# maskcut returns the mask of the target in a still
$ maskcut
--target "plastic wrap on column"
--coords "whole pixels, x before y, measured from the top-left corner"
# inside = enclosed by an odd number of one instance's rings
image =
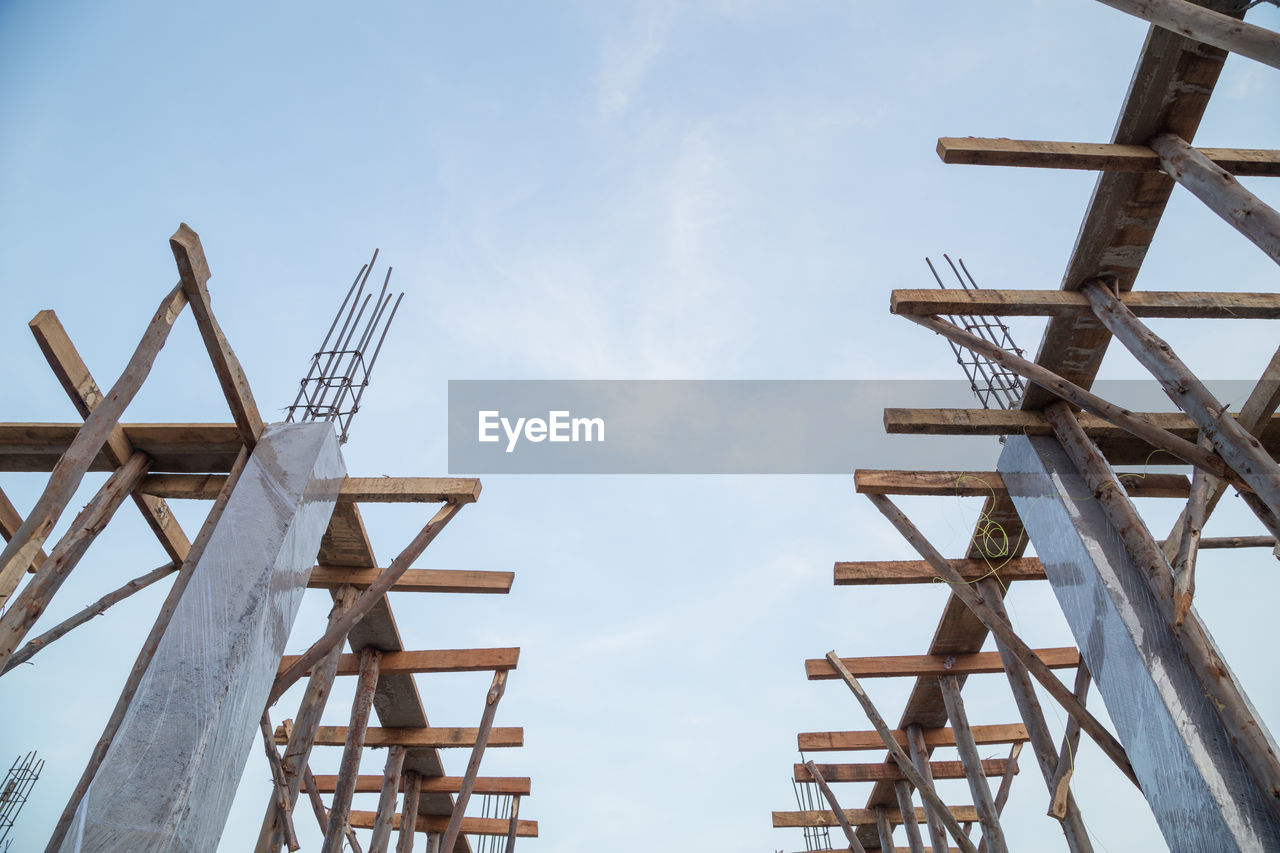
[[[258,732],[259,722],[345,472],[332,424],[269,425],[251,456],[166,631],[110,750],[77,812],[61,851],[207,853],[217,848],[240,778]]]
[[[1168,845],[1175,850],[1236,851],[1280,850],[1280,831],[1169,628],[1139,568],[1131,561],[1120,537],[1063,448],[1053,438],[1009,436],[998,467],[1106,707]]]

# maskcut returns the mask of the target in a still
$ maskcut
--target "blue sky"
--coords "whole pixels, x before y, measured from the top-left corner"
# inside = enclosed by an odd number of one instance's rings
[[[942,166],[933,151],[939,135],[1106,141],[1146,31],[1138,21],[1092,2],[726,3],[264,4],[0,3],[0,273],[8,380],[0,389],[3,420],[70,421],[75,415],[22,324],[42,308],[55,308],[101,385],[112,382],[175,274],[166,239],[183,220],[200,232],[211,263],[213,304],[267,415],[287,404],[350,278],[376,245],[407,296],[344,454],[353,475],[444,475],[446,380],[453,378],[958,378],[944,343],[886,312],[890,288],[931,286],[923,256],[962,255],[983,286],[1057,288],[1095,178],[1086,173]],[[393,604],[410,647],[523,646],[497,724],[526,726],[526,748],[486,754],[485,773],[532,775],[535,792],[521,810],[543,829],[527,850],[641,850],[659,844],[732,850],[800,850],[800,832],[770,829],[769,810],[790,808],[796,731],[867,727],[850,698],[830,682],[806,683],[800,664],[835,647],[847,656],[924,652],[945,598],[937,588],[833,589],[833,560],[910,557],[905,544],[852,489],[852,477],[484,477],[485,490],[419,562],[419,566],[517,570],[510,597],[397,596]],[[0,745],[15,754],[37,747],[49,762],[16,831],[15,850],[38,849],[79,773],[164,591],[153,588],[76,633],[0,683]],[[1176,191],[1138,283],[1144,289],[1273,290],[1276,267],[1186,193]],[[1204,556],[1198,604],[1266,720],[1280,722],[1280,691],[1251,642],[1277,589],[1269,556]],[[227,417],[192,321],[183,316],[126,420],[223,420]],[[1232,57],[1197,138],[1205,146],[1274,147],[1280,134],[1280,76]],[[164,559],[135,512],[126,506],[54,602],[48,625]],[[1101,850],[1152,849],[1162,842],[1130,786],[1086,744],[1076,791]],[[1257,374],[1275,349],[1275,331],[1261,322],[1153,324],[1202,375],[1244,379]],[[1061,843],[1029,760],[1005,814],[1013,846],[1048,850]],[[475,725],[487,678],[436,674],[418,680],[434,724]],[[902,502],[945,553],[963,548],[978,507],[940,498]],[[1023,588],[1010,599],[1014,617],[1033,645],[1071,642],[1048,589]],[[265,763],[254,750],[221,850],[241,850],[255,834],[267,793]],[[387,562],[425,519],[421,508],[373,507],[366,513],[377,554]],[[1003,681],[984,675],[965,691],[975,723],[1015,719]],[[305,604],[290,647],[303,648],[318,632],[325,606],[318,595]],[[1258,532],[1230,499],[1215,516],[1209,535]],[[0,484],[24,512],[42,485],[35,475],[6,474]],[[896,719],[910,684],[904,680],[870,685],[886,716]],[[1141,368],[1113,347],[1103,375],[1136,378]],[[1148,500],[1152,528],[1163,535],[1177,509]],[[1034,351],[1043,323],[1013,323],[1018,342]],[[351,685],[342,685],[326,721],[343,724]],[[1280,29],[1278,10],[1259,6],[1250,20]],[[1246,181],[1272,205],[1280,205],[1274,183]],[[317,751],[316,772],[337,766],[333,749]],[[205,507],[177,507],[189,532]],[[460,774],[466,754],[446,754],[446,769]],[[849,806],[861,806],[866,791],[845,785]],[[292,693],[272,713],[292,715]]]

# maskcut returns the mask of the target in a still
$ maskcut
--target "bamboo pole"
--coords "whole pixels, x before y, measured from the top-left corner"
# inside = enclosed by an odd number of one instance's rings
[[[923,841],[917,821],[910,783],[904,779],[894,782],[894,788],[901,815],[910,853],[925,853]]]
[[[928,748],[924,740],[922,728],[917,724],[907,725],[906,731],[909,753],[916,770],[931,788],[935,785],[930,765]],[[946,830],[941,814],[926,800],[922,800],[932,853],[949,853]]]
[[[957,844],[966,853],[976,853],[976,848],[952,815],[931,784],[917,772],[910,758],[894,738],[892,731],[880,714],[861,685],[845,666],[835,651],[829,651],[825,656],[852,692],[884,742],[891,756],[898,764],[907,780],[913,784],[919,792],[923,801],[932,805]]]
[[[1140,786],[1122,746],[1100,722],[1077,701],[1072,693],[1016,633],[1006,617],[1002,617],[973,585],[966,583],[952,565],[940,555],[914,525],[885,495],[867,495],[871,501],[917,551],[951,587],[952,593],[958,597],[1003,645],[1068,713],[1078,718],[1081,726],[1134,784]]]
[[[896,853],[896,848],[893,838],[893,828],[885,806],[874,806],[877,832],[881,853]]]
[[[45,853],[58,853],[78,807],[104,758],[120,726],[164,633],[168,626],[196,565],[203,553],[232,492],[250,456],[249,449],[242,447],[224,484],[175,579],[131,670],[115,707],[80,779],[55,827]],[[100,405],[91,417],[101,410]]]
[[[1280,69],[1280,35],[1271,31],[1185,0],[1100,0],[1103,4],[1147,21],[1158,27]]]
[[[1084,432],[1074,414],[1062,403],[1052,403],[1044,410],[1059,441],[1098,500],[1099,504],[1121,536],[1122,542],[1142,574],[1185,658],[1212,704],[1251,777],[1276,815],[1280,818],[1280,765],[1269,732],[1255,716],[1249,702],[1193,610],[1179,625],[1174,616],[1171,568],[1131,502],[1116,485],[1115,475],[1100,452]]]
[[[443,837],[442,848],[446,850],[452,850],[460,831],[463,817],[478,774],[480,763],[492,729],[498,703],[505,690],[508,671],[500,670],[495,673],[489,690],[486,696],[486,702],[476,739],[463,779],[460,790]]]
[[[329,821],[321,849],[322,853],[341,853],[361,758],[363,751],[365,733],[372,708],[374,694],[376,690],[381,652],[370,647],[361,652],[360,667],[355,696],[352,707],[346,742],[329,813]]]
[[[282,765],[275,745],[269,716],[264,712],[260,722],[260,728],[271,771],[275,794],[282,818],[286,843],[290,851],[296,851],[300,849],[293,823],[291,809],[287,799],[287,785]]]
[[[1066,726],[1057,761],[1057,769],[1049,785],[1050,797],[1049,816],[1061,819],[1066,812],[1069,783],[1073,775],[1080,738],[1080,728],[1074,717],[1069,717]],[[1090,681],[1089,670],[1082,660],[1077,672],[1073,692],[1082,704],[1086,702]]]
[[[1125,430],[1188,464],[1197,466],[1244,489],[1250,488],[1222,459],[1193,443],[1157,426],[1127,410],[1110,403],[1042,366],[1011,353],[938,317],[907,316],[911,321],[930,329],[954,342],[1007,368],[1054,395]]]
[[[283,762],[289,784],[289,801],[292,806],[298,798],[323,710],[332,687],[342,649],[341,642],[331,649],[309,677],[295,720],[289,732]],[[277,813],[273,804],[269,804],[254,853],[274,853],[279,850],[282,837],[276,818]],[[334,603],[328,617],[328,625],[334,625],[350,607],[358,594],[355,587],[345,585],[334,591]]]
[[[0,669],[6,665],[16,649],[50,604],[53,597],[90,546],[150,466],[151,458],[143,453],[135,453],[125,464],[115,470],[86,506],[77,515],[68,531],[64,534],[34,577],[10,603],[9,607],[0,618]]]
[[[396,853],[412,853],[417,822],[421,782],[422,776],[415,771],[409,770],[404,773],[404,801],[400,827],[399,838]]]
[[[395,745],[389,748],[383,776],[383,780],[370,844],[369,853],[386,853],[390,838],[393,830],[397,796],[405,758],[405,746]]]
[[[853,853],[866,853],[865,849],[857,837],[835,795],[813,761],[809,760],[805,764],[818,787],[832,809]]]
[[[509,828],[504,853],[514,853],[514,849],[517,835],[519,807],[521,798],[519,795],[514,795],[512,799]]]
[[[964,765],[983,833],[982,839],[993,853],[1008,853],[999,818],[969,724],[958,681],[955,676],[946,675],[939,678],[939,684],[952,728],[955,733],[957,749]]]
[[[1210,160],[1175,134],[1161,134],[1152,139],[1149,145],[1160,157],[1163,168],[1172,177],[1195,195],[1216,214],[1257,245],[1275,262],[1280,263],[1280,214],[1239,183],[1232,175]]]
[[[178,564],[169,562],[141,576],[130,581],[91,604],[48,631],[29,641],[10,658],[0,671],[0,675],[29,660],[42,649],[81,625],[100,615],[115,604],[178,570]]]
[[[271,705],[294,683],[305,674],[335,646],[340,648],[348,633],[391,588],[463,506],[459,503],[445,503],[405,549],[360,595],[339,619],[332,623],[323,635],[287,669],[277,677],[268,701]]]

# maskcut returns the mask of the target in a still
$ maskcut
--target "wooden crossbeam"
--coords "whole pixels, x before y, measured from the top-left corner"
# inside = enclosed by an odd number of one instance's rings
[[[507,819],[477,818],[463,818],[461,833],[465,835],[507,836],[510,825]],[[418,814],[414,828],[416,832],[435,833],[443,832],[449,822],[447,817]],[[376,816],[374,812],[352,810],[349,817],[350,825],[355,828],[372,828]],[[538,822],[533,820],[518,820],[517,835],[521,837],[538,837]],[[401,815],[397,814],[394,821],[396,830],[400,828]]]
[[[791,827],[839,827],[838,822],[834,813],[830,811],[774,811],[772,814],[773,828]],[[876,822],[875,810],[869,809],[844,809],[844,815],[850,824],[856,826],[875,826]],[[977,810],[968,804],[959,806],[947,806],[957,822],[977,821]],[[890,822],[896,825],[902,823],[902,814],[897,808],[886,808],[885,813]],[[917,821],[924,822],[925,814],[921,807],[915,810]]]
[[[338,500],[346,502],[415,503],[471,503],[478,499],[481,489],[480,481],[476,479],[452,478],[396,477],[369,478],[347,477],[340,488]],[[207,500],[215,497],[226,477],[218,474],[155,474],[143,479],[141,490],[147,494],[172,499],[186,499]]]
[[[979,652],[956,655],[913,655],[842,658],[842,663],[854,676],[862,678],[914,676],[967,675],[1004,672],[1004,667],[998,652]],[[1050,669],[1075,668],[1080,662],[1079,651],[1074,647],[1058,647],[1034,650],[1034,654]],[[840,675],[826,659],[811,659],[804,662],[808,680],[838,679]]]
[[[145,453],[153,459],[152,470],[171,472],[226,472],[230,470],[242,445],[234,423],[121,423],[124,436],[134,449]],[[50,472],[68,449],[82,425],[77,423],[53,422],[0,422],[0,471],[25,472]],[[88,471],[111,471],[116,467],[103,449],[90,460]]]
[[[815,765],[828,782],[893,782],[906,778],[896,764],[889,762],[879,763],[843,763]],[[963,779],[966,775],[962,761],[931,761],[929,766],[933,779]],[[1008,759],[985,759],[982,764],[986,776],[1004,776],[1009,766]],[[805,764],[795,764],[793,768],[794,777],[797,782],[809,782],[813,779]],[[883,742],[877,742],[878,748],[883,749]]]
[[[1008,493],[1004,481],[997,471],[921,471],[860,469],[855,472],[855,488],[858,494],[879,495],[923,495],[965,497],[993,497]],[[1120,476],[1128,494],[1133,497],[1187,498],[1190,493],[1190,480],[1183,474],[1127,473]]]
[[[405,571],[392,587],[393,592],[498,594],[509,594],[514,578],[514,572],[459,570],[419,570],[411,569]],[[330,566],[319,566],[313,569],[308,581],[308,588],[336,588],[347,584],[359,588],[367,588],[384,569]]]
[[[1162,172],[1159,156],[1148,145],[1063,142],[998,138],[942,138],[938,139],[937,154],[945,164],[958,164],[1124,172]],[[1203,154],[1222,168],[1236,175],[1247,176],[1280,176],[1280,151],[1265,149],[1201,148]]]
[[[909,584],[943,582],[937,572],[924,560],[856,561],[838,562],[834,564],[834,584],[852,586]],[[966,582],[972,582],[984,577],[997,577],[1003,582],[1045,579],[1045,574],[1038,558],[983,559],[950,560],[951,564]]]
[[[363,744],[369,748],[391,746],[449,748],[474,746],[478,732],[477,728],[455,727],[377,728],[369,727]],[[519,747],[523,745],[523,727],[494,727],[487,745],[491,747]],[[345,746],[348,726],[321,726],[316,729],[315,745],[332,746]],[[277,728],[275,735],[277,744],[287,743],[287,735],[282,728]]]
[[[801,732],[798,736],[798,748],[802,751],[843,751],[880,750],[885,747],[877,731]],[[1025,742],[1029,738],[1024,724],[1013,724],[987,725],[973,726],[971,730],[978,744],[996,744]],[[930,748],[955,746],[954,732],[949,728],[924,728],[922,732],[926,746]],[[905,748],[908,744],[908,736],[905,730],[896,730],[891,733],[895,740]]]
[[[531,791],[531,779],[527,777],[477,777],[472,791],[477,794],[494,794],[528,796]],[[458,793],[463,777],[453,776],[423,777],[420,790],[423,793]],[[363,775],[356,777],[355,793],[379,793],[384,776]],[[336,784],[337,775],[315,775],[318,790],[322,793],[332,793]],[[398,789],[403,791],[403,781]]]
[[[1087,297],[1078,291],[1015,290],[902,289],[891,292],[890,312],[899,315],[975,315],[990,316],[1077,317],[1093,314]],[[1237,292],[1170,292],[1132,291],[1121,294],[1120,301],[1138,317],[1155,318],[1237,319],[1280,319],[1280,294]]]
[[[490,648],[484,649],[400,651],[384,653],[378,669],[384,674],[402,673],[430,673],[508,670],[516,668],[519,656],[519,648]],[[338,658],[336,675],[357,675],[360,665],[360,655],[347,653]],[[300,655],[284,655],[278,670],[283,672],[296,663]]]

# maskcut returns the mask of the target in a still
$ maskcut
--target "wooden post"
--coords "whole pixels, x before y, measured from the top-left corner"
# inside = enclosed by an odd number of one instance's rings
[[[1100,0],[1103,4],[1147,21],[1158,27],[1212,46],[1247,57],[1275,68],[1280,68],[1280,35],[1265,29],[1184,0]]]
[[[29,641],[8,660],[0,671],[0,675],[27,661],[45,647],[84,623],[101,614],[115,604],[178,570],[178,564],[170,562],[128,582],[37,637]]]
[[[14,570],[20,575],[27,570],[118,422],[124,410],[144,381],[186,300],[180,287],[175,287],[162,302],[125,369],[109,393],[90,415],[52,471],[44,491],[27,517],[0,553],[0,578],[8,578]]]
[[[518,818],[521,795],[514,795],[512,799],[509,828],[504,853],[514,853],[514,848],[516,841],[518,825]]]
[[[965,582],[949,561],[945,560],[902,512],[885,495],[867,495],[870,500],[920,554],[950,585],[953,594],[960,599],[1002,644],[1002,658],[1006,650],[1073,716],[1079,720],[1081,726],[1135,785],[1139,784],[1122,746],[1101,723],[1076,700],[1074,696],[1016,633],[1006,617],[1002,617],[975,587]]]
[[[919,792],[923,801],[933,807],[960,848],[967,853],[976,853],[976,848],[947,808],[930,783],[917,772],[910,758],[894,738],[892,731],[882,717],[859,682],[849,671],[833,650],[825,656],[852,692],[884,742],[891,756],[899,766],[907,780],[913,784]]]
[[[405,756],[405,747],[396,745],[389,748],[385,766],[382,785],[370,844],[369,853],[386,853],[393,828],[397,797]]]
[[[442,846],[444,850],[452,850],[460,831],[466,807],[473,789],[481,760],[492,729],[498,702],[504,693],[508,673],[505,669],[495,672],[489,691],[486,696],[486,702],[476,739],[462,782],[459,793],[443,836]]]
[[[1008,853],[999,818],[968,721],[959,684],[955,676],[947,675],[938,680],[952,728],[955,733],[957,749],[962,762],[965,766],[969,784],[982,828],[986,848],[996,853]]]
[[[887,810],[882,806],[874,806],[876,821],[877,833],[882,853],[896,853],[896,848],[893,839],[893,827],[888,817]]]
[[[376,688],[381,651],[367,647],[361,653],[360,668],[355,698],[353,702],[345,747],[329,814],[329,822],[321,849],[323,853],[341,853],[343,841],[346,835],[347,822],[364,745],[364,738],[372,707],[373,698]]]
[[[248,448],[242,447],[214,504],[173,583],[132,668],[102,735],[96,744],[87,765],[58,822],[46,847],[46,853],[58,853],[78,807],[112,743],[163,635],[169,624],[197,563],[202,555],[250,456]],[[91,417],[96,416],[103,406],[99,406]]]
[[[1017,759],[1023,747],[1023,742],[1016,742],[1012,746],[1009,758],[994,801],[997,816],[1001,815],[1011,789],[1013,778],[1018,771]],[[978,844],[979,853],[986,853],[986,838],[984,837]]]
[[[1070,781],[1073,774],[1080,737],[1080,727],[1073,717],[1069,717],[1067,723],[1057,761],[1057,769],[1049,784],[1050,797],[1049,816],[1060,819],[1065,815]],[[1082,660],[1078,668],[1073,691],[1082,704],[1086,702],[1090,679],[1088,668]]]
[[[1165,172],[1193,193],[1215,213],[1252,241],[1274,261],[1280,264],[1280,214],[1244,187],[1230,174],[1207,158],[1176,134],[1161,134],[1150,140],[1150,146],[1160,156]]]
[[[1196,615],[1191,611],[1180,625],[1175,620],[1172,593],[1171,568],[1135,509],[1123,491],[1102,454],[1082,430],[1074,414],[1063,404],[1053,403],[1044,410],[1060,443],[1090,488],[1112,525],[1119,531],[1126,550],[1143,575],[1188,664],[1208,697],[1251,777],[1272,809],[1280,816],[1280,763],[1272,747],[1269,733],[1254,717],[1251,706]]]
[[[342,649],[342,644],[337,644],[314,670],[308,680],[294,723],[289,731],[287,744],[284,750],[283,764],[288,780],[289,801],[292,806],[298,798],[321,716],[333,683]],[[268,808],[254,853],[274,853],[278,851],[282,838],[275,805],[271,803]],[[334,625],[356,599],[357,589],[346,584],[334,592],[334,603],[328,618],[328,625]]]
[[[920,776],[925,780],[931,789],[935,783],[930,766],[928,747],[925,743],[921,727],[917,723],[906,727],[908,747],[912,762]],[[933,853],[949,853],[946,831],[941,814],[926,800],[922,798],[931,847]]]
[[[59,541],[34,577],[10,603],[8,610],[0,618],[0,667],[6,664],[23,639],[46,609],[57,591],[125,499],[148,469],[152,459],[143,453],[135,453],[124,466],[117,468],[75,519],[70,529]]]
[[[1195,567],[1201,534],[1208,512],[1209,495],[1213,489],[1213,479],[1197,468],[1193,476],[1191,494],[1183,514],[1184,528],[1172,566],[1174,573],[1174,617],[1177,624],[1181,624],[1191,609],[1195,588]]]
[[[1280,467],[1262,447],[1260,442],[1226,413],[1226,409],[1176,355],[1168,344],[1156,335],[1140,320],[1101,282],[1094,280],[1084,284],[1081,289],[1089,300],[1098,319],[1158,380],[1168,396],[1187,414],[1226,462],[1276,514],[1280,514]]]
[[[853,853],[866,853],[865,849],[857,837],[836,797],[814,762],[810,760],[804,763],[818,787],[832,809]]]
[[[422,776],[414,770],[404,772],[404,800],[400,828],[399,839],[396,853],[412,853],[417,819]]]
[[[287,785],[280,758],[275,746],[270,718],[265,712],[260,721],[260,728],[270,767],[275,791],[276,800],[280,808],[286,842],[290,851],[296,851],[300,849],[292,819],[291,808],[287,798]]]
[[[1112,404],[1042,366],[1027,360],[937,317],[907,316],[911,321],[930,329],[954,342],[1015,372],[1057,397],[1068,402],[1125,430],[1188,464],[1202,468],[1245,489],[1250,487],[1217,456],[1189,441],[1171,433],[1128,411]]]
[[[915,807],[912,796],[910,783],[904,779],[894,782],[894,788],[901,815],[910,853],[925,853],[923,841],[915,814]]]
[[[445,503],[406,548],[360,595],[341,617],[330,625],[325,634],[318,640],[287,669],[278,676],[271,692],[268,704],[272,703],[309,670],[335,646],[340,647],[349,632],[390,589],[462,507],[462,503]]]

